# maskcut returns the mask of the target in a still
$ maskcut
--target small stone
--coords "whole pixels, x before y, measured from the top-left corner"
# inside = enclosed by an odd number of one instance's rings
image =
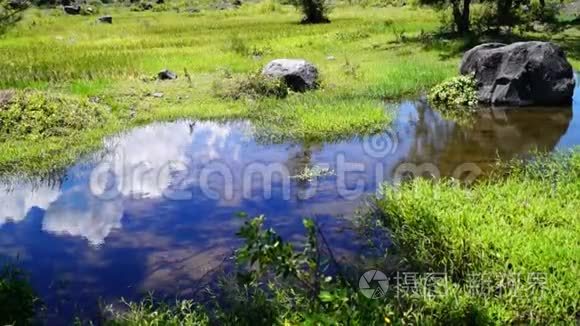
[[[157,98],[162,98],[164,95],[164,93],[158,92],[154,92],[156,93],[152,93],[151,96]]]
[[[325,58],[329,61],[333,61],[337,59],[333,56],[331,55],[329,56],[328,56]]]
[[[113,19],[112,16],[108,15],[107,16],[103,16],[98,18],[98,21],[101,23],[111,24],[113,23]]]
[[[158,79],[161,80],[172,80],[177,79],[177,75],[173,72],[167,69],[164,69],[158,73]]]

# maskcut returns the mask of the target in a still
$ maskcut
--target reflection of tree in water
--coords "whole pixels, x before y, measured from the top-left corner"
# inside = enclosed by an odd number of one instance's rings
[[[306,168],[313,168],[313,153],[322,150],[322,144],[312,143],[304,143],[302,144],[294,144],[289,150],[289,156],[285,164],[291,176],[301,175]],[[311,181],[300,179],[295,179],[297,192],[297,199],[304,198],[304,193],[307,192],[311,185]]]
[[[446,142],[442,141],[453,137],[456,127],[454,123],[443,119],[424,102],[416,102],[415,106],[415,110],[417,117],[414,123],[414,135],[409,135],[412,141],[411,147],[409,152],[412,156],[407,156],[407,162],[413,162],[417,163],[426,162],[431,162],[443,149]]]
[[[424,103],[419,102],[415,104],[415,121],[407,122],[413,125],[406,136],[410,143],[409,150],[405,158],[399,163],[412,163],[416,164],[433,163],[439,170],[441,176],[451,176],[458,167],[466,163],[473,163],[485,171],[499,158],[507,160],[536,150],[544,152],[553,150],[562,136],[566,133],[572,117],[572,110],[568,108],[527,108],[515,109],[483,108],[474,117],[473,121],[468,124],[461,124],[446,120]]]

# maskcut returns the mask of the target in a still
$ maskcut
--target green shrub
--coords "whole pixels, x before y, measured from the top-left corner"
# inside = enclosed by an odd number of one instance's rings
[[[437,85],[431,89],[428,95],[428,102],[441,113],[445,117],[460,123],[467,123],[471,121],[472,115],[478,102],[477,97],[477,90],[476,81],[473,76],[458,76],[443,82]]]
[[[441,83],[432,88],[429,93],[428,98],[431,103],[439,108],[452,109],[456,109],[469,108],[475,106],[477,103],[477,86],[475,78],[472,76],[458,76]]]
[[[327,0],[291,0],[290,2],[296,7],[300,9],[304,15],[301,23],[309,24],[328,23],[330,21],[327,16],[330,10],[330,7]]]
[[[0,140],[7,139],[35,139],[56,136],[65,136],[77,131],[100,126],[107,120],[110,114],[109,110],[100,105],[92,103],[88,100],[62,96],[39,91],[25,90],[9,90],[0,92]]]
[[[288,94],[288,87],[282,80],[274,78],[270,78],[263,76],[259,73],[230,77],[214,83],[213,88],[214,95],[220,98],[237,100],[242,98],[257,99],[264,97],[285,98]]]
[[[0,325],[24,325],[29,324],[34,315],[35,311],[36,297],[32,288],[22,271],[18,268],[11,265],[5,265],[0,271]]]

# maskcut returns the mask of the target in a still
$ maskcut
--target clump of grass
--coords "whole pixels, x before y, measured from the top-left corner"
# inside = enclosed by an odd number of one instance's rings
[[[151,325],[179,325],[188,326],[209,325],[209,318],[206,312],[198,305],[189,300],[178,301],[173,305],[154,301],[152,296],[140,302],[126,302],[127,310],[122,312],[116,311],[111,307],[107,308],[109,316],[106,325],[114,326]]]
[[[460,119],[470,115],[474,110],[478,102],[477,95],[477,83],[474,77],[475,76],[468,75],[464,76],[460,76],[449,79],[437,85],[430,90],[428,97],[429,102],[442,113],[452,118],[456,118]]]
[[[394,117],[394,112],[384,108],[383,102],[361,98],[343,98],[327,94],[323,91],[312,93],[294,93],[283,102],[267,99],[260,102],[251,109],[250,116],[254,124],[256,136],[262,141],[275,143],[287,141],[314,142],[343,140],[357,136],[374,134],[384,130]]]
[[[446,271],[462,296],[468,298],[481,308],[482,317],[500,324],[527,323],[538,324],[575,323],[580,306],[577,295],[580,291],[578,260],[580,223],[577,209],[580,204],[580,151],[576,150],[571,153],[536,158],[531,164],[515,163],[499,175],[469,188],[450,182],[434,182],[418,179],[402,185],[396,189],[386,186],[377,204],[380,220],[390,231],[396,249],[413,271]],[[480,290],[475,293],[471,287],[474,281]]]
[[[110,115],[107,109],[90,101],[69,96],[62,96],[39,91],[27,90],[9,90],[0,92],[0,140],[28,139],[33,140],[59,136],[66,136],[78,131],[101,126],[106,122]]]
[[[247,42],[238,35],[234,33],[228,40],[226,44],[226,49],[235,53],[242,56],[248,55],[250,52],[250,48],[247,44]]]
[[[0,269],[0,325],[29,325],[35,313],[35,307],[37,299],[31,286],[22,270],[12,264],[8,264]]]
[[[278,79],[265,77],[258,73],[238,76],[224,79],[213,84],[214,95],[222,99],[228,99],[237,100],[243,98],[258,99],[263,97],[284,98],[288,95],[288,87],[284,82]]]

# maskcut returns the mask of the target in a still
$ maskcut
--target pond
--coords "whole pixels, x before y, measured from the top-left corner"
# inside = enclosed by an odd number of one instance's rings
[[[347,221],[380,184],[418,175],[449,176],[469,181],[486,173],[497,158],[508,159],[529,154],[533,150],[548,151],[570,148],[580,143],[580,95],[577,91],[573,108],[489,109],[478,114],[474,123],[465,125],[446,120],[420,100],[401,103],[395,120],[388,131],[376,136],[322,144],[263,144],[253,138],[254,127],[245,121],[225,123],[184,121],[151,124],[105,140],[105,150],[72,166],[55,180],[31,181],[16,179],[4,182],[0,190],[0,257],[16,257],[30,273],[32,282],[47,306],[46,318],[61,321],[63,316],[94,315],[98,300],[109,302],[120,297],[136,299],[148,291],[180,297],[189,297],[204,278],[222,265],[239,243],[235,233],[242,222],[236,213],[263,214],[287,239],[297,239],[303,232],[301,217],[315,217],[336,253],[344,260],[355,256],[359,247]]]

